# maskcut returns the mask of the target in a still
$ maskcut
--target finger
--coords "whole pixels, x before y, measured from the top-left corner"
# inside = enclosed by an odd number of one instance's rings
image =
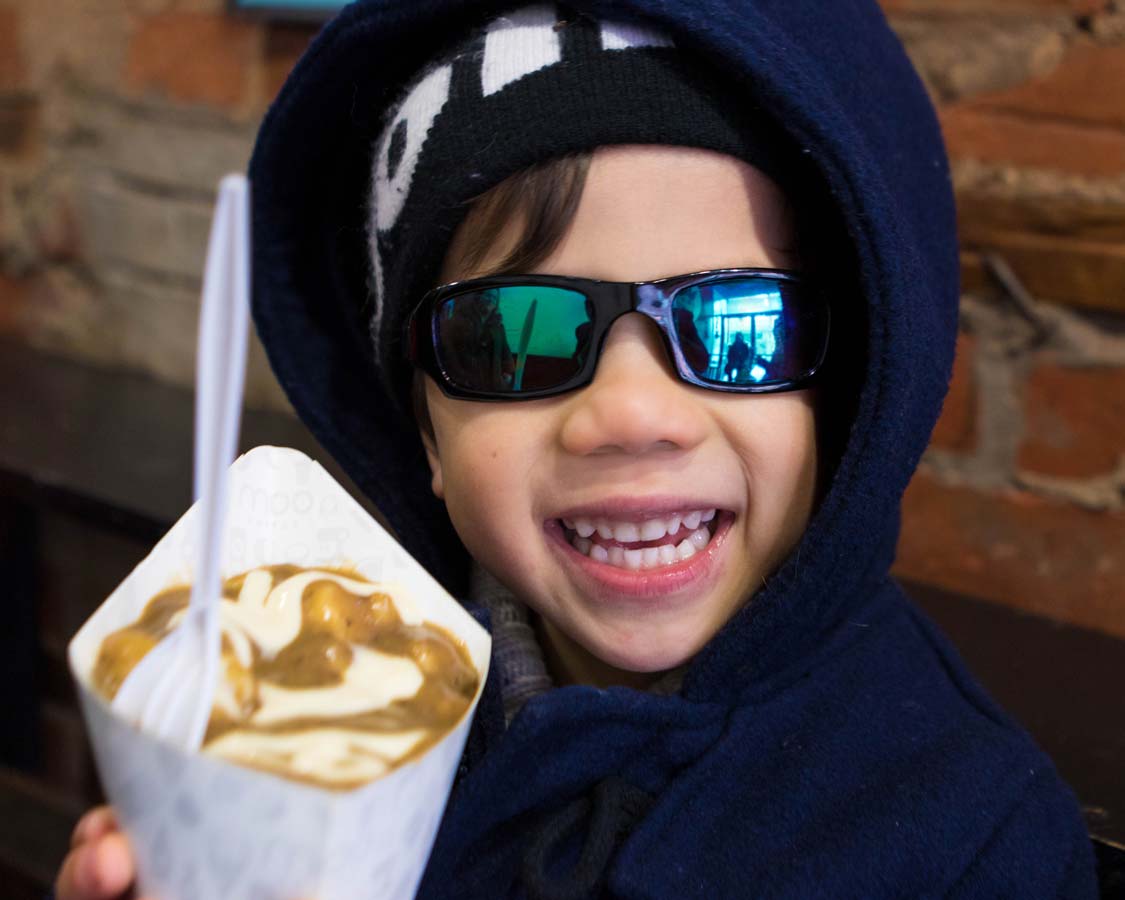
[[[57,900],[81,900],[75,882],[75,875],[79,862],[79,858],[86,850],[70,852],[64,860],[55,883],[55,893]]]
[[[74,855],[78,856],[74,869],[73,884],[78,893],[75,899],[115,898],[127,891],[134,879],[134,866],[131,852],[126,838],[119,831],[104,835],[93,842],[78,849]]]
[[[98,887],[104,893],[115,897],[130,888],[135,878],[135,866],[131,848],[125,836],[119,832],[112,832],[101,837],[95,845],[97,861],[96,870]]]
[[[115,814],[110,806],[99,806],[89,811],[81,817],[74,829],[71,839],[71,847],[74,848],[80,844],[95,840],[103,835],[119,829]]]

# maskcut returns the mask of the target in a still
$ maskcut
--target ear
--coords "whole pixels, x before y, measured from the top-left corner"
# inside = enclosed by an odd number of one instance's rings
[[[435,496],[440,500],[444,500],[444,489],[441,462],[434,433],[422,427],[419,431],[432,476],[431,488]]]

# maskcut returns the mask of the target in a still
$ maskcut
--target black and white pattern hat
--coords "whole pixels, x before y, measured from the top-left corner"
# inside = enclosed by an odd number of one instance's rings
[[[401,333],[405,313],[433,285],[453,233],[468,211],[469,201],[518,171],[547,159],[610,144],[659,144],[701,147],[740,157],[780,181],[780,130],[756,111],[751,100],[720,79],[715,69],[673,46],[665,35],[635,23],[597,22],[551,3],[519,8],[497,18],[425,67],[392,107],[374,150],[368,228],[370,266],[370,327],[375,356],[392,397],[404,398],[410,374],[401,357]]]

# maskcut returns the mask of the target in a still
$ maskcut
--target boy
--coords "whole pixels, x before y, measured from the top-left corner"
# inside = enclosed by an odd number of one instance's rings
[[[338,18],[301,63],[266,121],[254,158],[256,321],[277,372],[300,414],[393,523],[403,544],[491,625],[495,662],[419,897],[1094,896],[1093,859],[1073,797],[1037,748],[975,685],[947,643],[888,580],[900,497],[941,406],[956,329],[957,259],[948,177],[932,109],[874,3],[587,3],[579,11],[538,5],[491,16],[450,1],[398,7],[363,1]],[[132,874],[120,840],[103,812],[85,821],[59,881],[62,897],[114,896]],[[770,366],[724,381],[733,333],[745,333]]]

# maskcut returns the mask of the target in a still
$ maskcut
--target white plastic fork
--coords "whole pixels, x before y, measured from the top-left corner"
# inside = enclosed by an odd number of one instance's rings
[[[144,731],[189,751],[198,750],[206,730],[216,689],[220,651],[219,610],[221,584],[220,567],[227,494],[227,475],[236,451],[244,383],[249,303],[249,185],[242,175],[227,175],[221,182],[211,229],[205,271],[197,356],[194,449],[194,480],[198,558],[188,609],[177,627],[144,656],[120,686],[112,706]]]

